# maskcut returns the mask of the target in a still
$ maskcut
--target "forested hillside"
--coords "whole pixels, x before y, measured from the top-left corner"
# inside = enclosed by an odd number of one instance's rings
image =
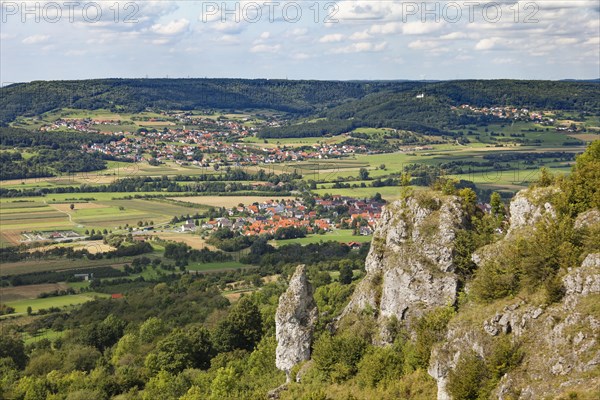
[[[233,109],[262,108],[294,113],[307,113],[323,107],[335,105],[347,100],[360,98],[366,94],[392,85],[391,83],[375,82],[364,83],[352,82],[265,80],[221,79],[102,79],[100,80],[66,81],[36,81],[29,83],[10,85],[0,89],[0,123],[5,125],[19,116],[34,116],[53,109],[67,107],[85,109],[96,109],[103,108],[133,112],[137,112],[150,108],[172,110],[186,110],[208,108]]]
[[[325,117],[301,130],[295,125],[266,129],[260,134],[265,137],[297,137],[335,134],[349,126],[388,127],[411,130],[427,134],[440,134],[468,123],[486,122],[490,118],[460,115],[451,111],[449,107],[464,104],[479,106],[506,106],[597,113],[600,108],[600,82],[477,80],[434,82],[404,81],[307,81],[220,79],[103,79],[101,80],[36,82],[10,85],[0,89],[0,124],[6,125],[19,116],[32,116],[55,109],[67,107],[85,109],[107,109],[137,112],[149,109],[172,110],[188,110],[208,108],[231,109],[263,108],[291,113],[297,116]],[[417,94],[423,94],[424,98],[417,98]]]

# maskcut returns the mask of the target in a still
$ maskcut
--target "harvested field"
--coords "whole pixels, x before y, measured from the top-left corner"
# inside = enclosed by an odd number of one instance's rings
[[[224,292],[223,297],[227,298],[230,302],[230,303],[234,303],[238,301],[240,297],[244,294],[248,294],[252,293],[255,289],[247,289],[249,290],[240,291],[225,293]]]
[[[115,248],[109,245],[104,244],[102,240],[95,240],[93,241],[80,241],[73,243],[59,243],[41,247],[34,248],[29,250],[30,252],[37,251],[47,251],[57,247],[70,247],[76,250],[81,250],[85,249],[92,254],[103,253],[111,251],[116,250]]]
[[[90,209],[103,208],[107,206],[101,204],[90,202],[86,203],[73,203],[75,207],[74,211],[75,210],[82,209]],[[54,208],[59,211],[64,212],[71,212],[70,205],[72,203],[61,203],[59,204],[50,204],[51,207]]]
[[[10,301],[30,299],[34,299],[38,297],[38,294],[50,292],[57,290],[65,290],[69,288],[68,284],[60,283],[52,283],[50,284],[28,285],[21,286],[0,288],[0,301],[3,303]]]
[[[190,196],[169,198],[173,200],[216,207],[228,207],[226,208],[234,207],[241,203],[245,205],[252,204],[256,202],[261,203],[268,200],[283,199],[292,199],[295,197],[287,196],[277,196],[275,193],[268,196]]]
[[[194,249],[200,250],[206,248],[213,251],[218,250],[213,246],[205,243],[207,242],[199,236],[190,234],[182,233],[152,233],[152,236],[155,236],[165,240],[180,242],[184,243],[188,245]]]
[[[17,245],[20,243],[21,237],[20,233],[17,231],[8,231],[4,232],[0,232],[0,240],[4,243],[8,244],[9,245]]]

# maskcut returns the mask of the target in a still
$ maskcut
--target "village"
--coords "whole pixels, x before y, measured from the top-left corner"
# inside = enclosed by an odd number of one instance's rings
[[[216,120],[208,118],[192,118],[188,116],[178,116],[178,121],[203,128],[186,129],[186,125],[174,127],[152,128],[139,128],[135,132],[125,131],[120,132],[104,131],[100,127],[107,125],[119,125],[122,121],[114,120],[74,119],[59,119],[51,124],[42,126],[39,130],[46,131],[71,130],[83,132],[89,132],[115,136],[115,140],[105,144],[96,143],[83,146],[83,150],[90,153],[100,153],[113,158],[135,162],[146,161],[155,165],[167,162],[174,162],[180,165],[193,165],[201,167],[224,165],[242,166],[319,159],[339,158],[356,154],[375,153],[365,145],[353,145],[341,143],[330,144],[322,142],[304,146],[261,146],[254,143],[247,143],[243,140],[248,137],[254,137],[256,132],[254,127],[249,127],[240,122],[231,120]],[[156,122],[151,119],[149,123]]]
[[[537,122],[546,125],[551,125],[554,123],[554,119],[545,116],[543,111],[531,111],[525,108],[517,108],[509,106],[481,107],[477,107],[468,104],[464,104],[459,107],[450,107],[455,110],[457,109],[466,110],[479,114],[490,115],[503,119],[507,119]]]
[[[314,198],[314,204],[311,208],[300,199],[267,200],[263,202],[246,205],[241,204],[223,211],[224,216],[214,218],[204,221],[197,219],[185,218],[182,224],[177,229],[182,232],[193,232],[210,233],[223,227],[247,236],[258,235],[275,235],[279,229],[292,228],[302,229],[308,234],[323,234],[336,229],[352,229],[355,235],[367,236],[372,234],[376,223],[380,216],[384,202],[371,199],[359,199],[339,195],[335,195],[327,198]]]

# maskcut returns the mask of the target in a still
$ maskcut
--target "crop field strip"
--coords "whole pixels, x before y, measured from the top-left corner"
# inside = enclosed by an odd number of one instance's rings
[[[45,309],[53,307],[63,308],[64,307],[76,306],[95,299],[96,298],[107,298],[111,296],[103,293],[91,292],[85,292],[87,293],[35,299],[30,299],[9,301],[4,304],[15,308],[15,313],[25,313],[28,307],[31,307],[33,312],[37,312],[41,309]]]

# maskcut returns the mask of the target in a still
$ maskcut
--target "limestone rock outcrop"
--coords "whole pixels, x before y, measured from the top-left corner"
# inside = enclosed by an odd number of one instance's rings
[[[296,364],[310,359],[313,332],[318,314],[316,304],[313,297],[313,289],[306,276],[306,269],[305,265],[299,265],[291,278],[287,291],[281,295],[275,317],[277,346],[276,351],[276,364],[277,368],[286,372],[287,380],[290,381],[290,371]]]
[[[455,196],[445,196],[427,193],[420,193],[395,202],[386,206],[375,230],[370,251],[366,260],[366,276],[358,285],[349,304],[344,311],[342,319],[349,314],[367,309],[373,310],[381,321],[392,316],[409,325],[411,320],[432,309],[454,303],[456,297],[458,281],[453,258],[454,242],[457,231],[464,227],[465,215],[459,198]],[[381,340],[385,342],[385,332],[381,331]],[[385,324],[379,323],[383,330]]]
[[[523,190],[517,193],[512,200],[509,207],[510,213],[510,227],[507,233],[509,236],[515,231],[524,227],[531,226],[545,217],[555,218],[556,214],[555,209],[550,200],[553,195],[557,193],[558,189],[551,187],[543,187],[526,190]]]
[[[432,351],[428,372],[438,383],[438,400],[451,400],[447,387],[449,372],[455,368],[462,354],[473,351],[482,358],[488,359],[492,353],[494,340],[505,335],[512,343],[527,343],[527,349],[519,366],[503,376],[492,397],[506,400],[516,398],[527,400],[558,396],[565,388],[588,389],[594,385],[600,387],[600,341],[600,316],[588,309],[600,301],[600,254],[589,254],[580,267],[573,269],[562,279],[567,293],[561,302],[548,306],[536,306],[517,300],[495,313],[493,317],[484,319],[478,328],[472,320],[455,320],[450,323],[445,341]]]
[[[561,301],[553,304],[532,304],[520,299],[514,299],[499,309],[499,304],[489,304],[468,318],[455,318],[449,324],[445,340],[433,349],[428,372],[438,383],[438,400],[450,400],[451,396],[447,390],[448,378],[464,353],[472,352],[487,360],[494,351],[494,343],[503,337],[515,344],[527,344],[523,359],[517,367],[502,377],[492,396],[499,399],[517,398],[527,400],[560,395],[565,389],[589,389],[590,385],[600,386],[600,324],[600,317],[594,305],[600,301],[600,253],[588,254],[581,265],[570,269],[563,278],[564,296]],[[517,237],[530,234],[536,223],[544,218],[556,218],[555,209],[550,200],[556,191],[552,188],[538,188],[519,192],[510,204],[510,228],[504,239],[477,250],[473,255],[473,261],[480,266],[506,252],[504,247]],[[580,214],[575,223],[575,229],[582,229],[598,223],[600,213],[596,209]]]

